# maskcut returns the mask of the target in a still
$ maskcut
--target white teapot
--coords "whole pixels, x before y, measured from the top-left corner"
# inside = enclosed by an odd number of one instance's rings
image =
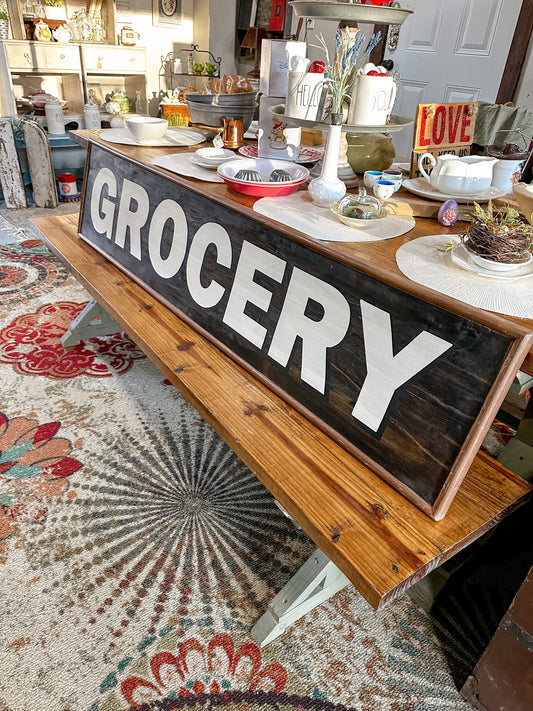
[[[435,189],[442,193],[451,195],[480,193],[488,189],[492,182],[492,171],[497,159],[486,156],[467,156],[460,158],[454,155],[446,154],[435,158],[431,153],[423,153],[418,160],[418,167],[421,173]],[[423,161],[427,158],[433,167],[432,172],[428,175],[423,166]]]

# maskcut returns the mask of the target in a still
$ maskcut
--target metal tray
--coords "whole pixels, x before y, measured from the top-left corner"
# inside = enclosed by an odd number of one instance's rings
[[[364,133],[389,133],[399,131],[414,123],[414,119],[394,114],[391,115],[386,125],[370,126],[360,126],[356,125],[342,124],[341,128],[343,132]],[[287,125],[322,130],[328,130],[330,124],[314,120],[309,120],[286,116],[284,112],[285,108],[285,104],[278,104],[269,108],[270,112],[284,121]]]
[[[386,6],[378,6],[347,2],[338,2],[331,0],[310,0],[304,1],[296,0],[291,3],[296,17],[303,17],[337,21],[344,20],[366,23],[385,24],[394,24],[401,25],[408,16],[413,13],[413,10]]]

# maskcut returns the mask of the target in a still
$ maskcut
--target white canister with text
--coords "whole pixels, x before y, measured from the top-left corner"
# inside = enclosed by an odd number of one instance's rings
[[[392,77],[383,75],[376,76],[366,75],[359,75],[355,79],[348,119],[349,124],[357,126],[382,126],[386,124],[392,110],[397,90],[396,83]]]
[[[314,121],[317,117],[320,105],[324,86],[324,74],[320,73],[289,71],[288,78],[285,112],[287,116]]]

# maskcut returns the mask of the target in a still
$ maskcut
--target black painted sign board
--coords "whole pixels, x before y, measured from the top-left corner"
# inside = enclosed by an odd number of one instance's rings
[[[422,298],[330,257],[309,239],[290,237],[245,214],[192,191],[152,169],[91,143],[86,168],[86,186],[79,223],[79,235],[217,344],[327,431],[434,519],[442,518],[470,465],[503,395],[494,382],[509,385],[528,348],[529,333],[498,318],[475,320],[427,298],[427,289]]]

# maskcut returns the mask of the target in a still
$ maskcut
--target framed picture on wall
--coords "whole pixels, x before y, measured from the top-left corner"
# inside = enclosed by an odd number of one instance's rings
[[[155,26],[168,27],[172,27],[182,23],[181,0],[152,0],[152,14],[153,20],[152,24]]]

